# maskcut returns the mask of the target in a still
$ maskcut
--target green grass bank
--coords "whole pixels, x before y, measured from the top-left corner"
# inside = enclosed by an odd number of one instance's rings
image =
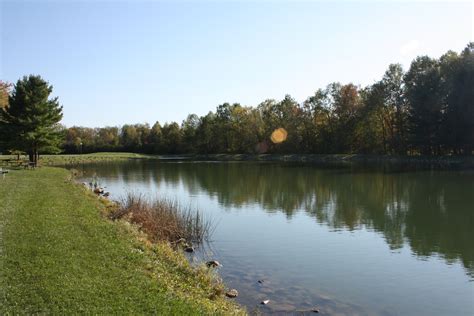
[[[69,174],[65,169],[46,167],[33,170],[13,170],[0,180],[0,315],[15,314],[67,314],[76,313],[99,314],[164,314],[168,315],[243,314],[236,305],[219,295],[223,286],[210,271],[203,267],[192,268],[182,253],[175,252],[165,243],[153,244],[134,227],[124,221],[111,222],[104,217],[106,205],[91,193],[68,179]]]

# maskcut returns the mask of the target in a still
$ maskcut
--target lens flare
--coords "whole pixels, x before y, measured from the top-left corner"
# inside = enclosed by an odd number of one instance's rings
[[[273,131],[270,138],[273,143],[275,143],[275,144],[284,142],[287,138],[288,133],[287,132],[284,128],[278,128]]]

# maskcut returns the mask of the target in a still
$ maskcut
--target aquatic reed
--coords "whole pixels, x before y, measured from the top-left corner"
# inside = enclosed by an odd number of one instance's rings
[[[155,241],[162,240],[174,243],[183,239],[187,242],[196,243],[201,243],[208,240],[213,231],[214,227],[211,221],[203,217],[200,211],[189,207],[184,207],[174,200],[163,198],[157,198],[151,199],[142,194],[136,193],[129,193],[118,201],[118,208],[110,214],[110,219],[116,219],[125,218],[131,222],[140,226],[142,230],[148,234],[150,239]]]

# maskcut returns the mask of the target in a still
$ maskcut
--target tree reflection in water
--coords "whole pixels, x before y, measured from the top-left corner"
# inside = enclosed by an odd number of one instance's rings
[[[297,212],[303,211],[319,223],[327,225],[336,230],[356,230],[364,227],[382,233],[390,249],[400,249],[405,243],[409,244],[414,254],[421,257],[425,256],[440,255],[449,263],[460,259],[468,273],[474,276],[474,248],[471,243],[474,238],[474,176],[473,172],[451,171],[434,172],[430,171],[411,172],[366,170],[359,168],[322,168],[308,165],[275,163],[197,163],[187,162],[179,163],[136,160],[136,161],[105,163],[86,167],[89,171],[94,170],[98,176],[105,175],[119,178],[125,183],[143,182],[157,184],[161,182],[177,186],[182,183],[191,194],[203,192],[216,197],[221,205],[239,208],[249,204],[258,203],[267,213],[282,212],[290,219]]]

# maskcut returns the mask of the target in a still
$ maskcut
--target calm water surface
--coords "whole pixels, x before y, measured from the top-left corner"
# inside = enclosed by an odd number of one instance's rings
[[[115,199],[127,192],[141,192],[173,198],[200,209],[207,217],[218,223],[209,248],[195,254],[200,259],[217,259],[224,265],[219,272],[227,285],[239,290],[237,301],[247,307],[249,311],[258,310],[264,313],[286,314],[318,306],[322,314],[339,315],[474,315],[474,171],[435,172],[431,171],[404,172],[366,171],[354,168],[330,169],[305,165],[276,163],[168,162],[138,160],[134,161],[80,165],[86,180],[96,175]],[[263,298],[272,301],[266,306],[258,305]]]

